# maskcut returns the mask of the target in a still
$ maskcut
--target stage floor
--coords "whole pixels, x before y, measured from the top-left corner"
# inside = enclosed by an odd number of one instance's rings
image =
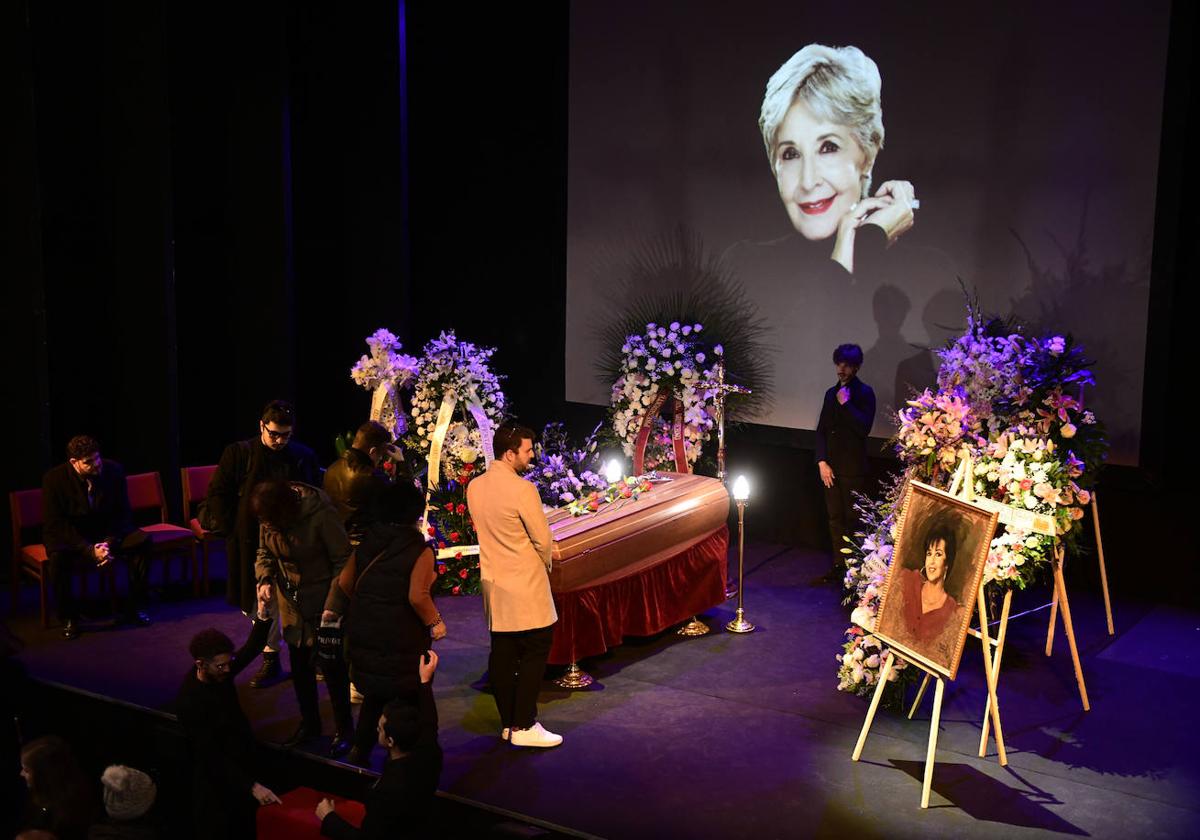
[[[435,683],[445,758],[442,791],[607,838],[776,837],[1029,837],[1062,834],[1097,837],[1175,837],[1191,835],[1200,811],[1200,735],[1192,720],[1199,662],[1200,613],[1116,600],[1117,636],[1108,637],[1098,595],[1074,590],[1070,600],[1093,710],[1082,712],[1065,638],[1059,633],[1052,658],[1044,657],[1045,610],[1011,623],[999,693],[1010,766],[976,757],[985,692],[978,643],[969,639],[958,681],[947,686],[930,810],[919,809],[930,705],[928,698],[915,721],[881,710],[859,764],[849,759],[868,704],[836,690],[836,655],[848,614],[835,587],[810,583],[829,562],[819,553],[755,544],[747,552],[746,614],[759,630],[743,637],[723,632],[736,604],[731,601],[704,616],[713,632],[700,638],[658,637],[633,641],[583,666],[597,679],[591,689],[569,693],[546,682],[541,698],[541,721],[566,737],[563,746],[545,753],[515,749],[499,741],[495,707],[485,688],[488,638],[478,597],[438,599],[450,634],[436,646],[442,660]],[[219,626],[240,644],[250,625],[218,597],[156,604],[152,628],[106,629],[101,623],[74,643],[41,629],[28,606],[10,626],[29,644],[22,657],[32,675],[156,708],[168,708],[188,664],[186,640],[204,626]],[[249,671],[240,678],[240,693],[262,739],[283,739],[294,726],[298,714],[290,682],[257,691],[245,687]],[[1045,588],[1018,595],[1014,613],[1047,600]]]

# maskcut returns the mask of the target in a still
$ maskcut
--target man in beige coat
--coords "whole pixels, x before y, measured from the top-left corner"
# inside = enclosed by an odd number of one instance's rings
[[[508,422],[497,429],[493,438],[495,458],[488,471],[468,484],[467,501],[479,540],[483,601],[491,635],[489,674],[503,729],[501,737],[518,746],[552,747],[561,743],[563,737],[545,730],[537,720],[537,700],[557,618],[549,582],[552,541],[550,529],[535,485],[519,477],[529,466],[533,456],[533,431]]]

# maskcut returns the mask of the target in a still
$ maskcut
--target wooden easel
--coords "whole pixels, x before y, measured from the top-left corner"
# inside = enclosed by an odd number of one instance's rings
[[[982,582],[977,591],[977,608],[980,619],[980,630],[975,633],[982,641],[984,669],[988,692],[988,698],[985,714],[994,728],[1000,766],[1007,766],[1007,759],[996,691],[999,658],[1006,626],[1008,598],[1006,602],[1005,622],[1001,629],[1001,636],[997,643],[997,655],[994,661],[991,654],[992,642],[990,638]],[[941,675],[920,661],[920,657],[901,650],[908,663],[923,670],[925,675],[908,716],[912,718],[931,679],[936,682],[920,807],[928,809],[945,680]],[[859,760],[893,664],[894,654],[890,649],[881,669],[876,689],[851,759]],[[966,501],[972,501],[971,460],[966,458],[960,462],[949,491],[950,495],[958,495]]]
[[[1075,637],[1063,572],[1064,550],[1061,543],[1055,545],[1055,556],[1053,573],[1054,579],[1053,597],[1050,606],[1050,619],[1047,634],[1045,652],[1046,656],[1051,656],[1057,616],[1061,608],[1063,623],[1072,659],[1081,701],[1084,711],[1090,711],[1090,706]]]
[[[1091,508],[1093,519],[1095,537],[1098,554],[1099,566],[1107,623],[1107,630],[1109,635],[1115,635],[1114,624],[1107,577],[1098,506],[1098,494],[1093,490],[1091,500]],[[1053,625],[1053,617],[1050,624]]]

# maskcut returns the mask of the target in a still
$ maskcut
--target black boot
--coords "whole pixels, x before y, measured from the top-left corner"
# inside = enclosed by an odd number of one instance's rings
[[[251,688],[265,688],[284,680],[280,663],[280,656],[278,651],[263,651],[262,660],[258,670],[249,682]]]

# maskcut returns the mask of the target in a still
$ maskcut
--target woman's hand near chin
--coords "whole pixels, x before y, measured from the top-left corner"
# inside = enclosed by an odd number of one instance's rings
[[[915,198],[913,185],[906,181],[888,181],[881,185],[874,196],[861,200],[840,220],[832,258],[853,274],[855,233],[863,224],[875,224],[883,230],[889,245],[913,227],[914,221],[912,202]]]
[[[914,223],[914,215],[915,189],[909,181],[885,181],[876,191],[875,198],[884,198],[888,200],[888,204],[867,216],[862,223],[877,225],[885,231],[889,245],[911,229]]]
[[[892,200],[890,196],[879,196],[862,199],[848,212],[843,216],[839,223],[835,244],[831,258],[840,264],[850,273],[854,273],[854,247],[857,230],[871,214],[876,214],[891,206]]]

